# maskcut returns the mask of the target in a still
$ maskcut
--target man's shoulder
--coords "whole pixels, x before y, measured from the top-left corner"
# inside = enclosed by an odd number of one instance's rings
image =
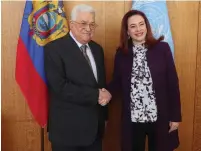
[[[89,45],[91,45],[98,48],[102,49],[102,46],[96,42],[92,40],[89,42]]]
[[[45,47],[57,47],[61,46],[61,44],[68,41],[68,34],[64,36],[52,41],[45,45]]]

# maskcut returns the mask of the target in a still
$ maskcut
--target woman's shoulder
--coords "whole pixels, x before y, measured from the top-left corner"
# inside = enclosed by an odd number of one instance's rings
[[[169,52],[170,51],[170,47],[168,43],[163,41],[161,41],[157,43],[150,49],[152,49],[158,52],[159,54],[159,52],[163,54],[165,53],[165,54]]]
[[[116,55],[125,56],[127,56],[131,54],[132,48],[133,47],[128,47],[128,50],[124,50],[123,48],[119,47],[117,47],[116,51]]]
[[[164,41],[159,41],[161,42],[157,42],[154,46],[153,48],[165,48],[169,47],[169,44],[168,43]]]
[[[119,46],[116,50],[116,56],[122,56],[123,54],[123,49],[120,47]]]
[[[115,60],[119,62],[123,61],[121,60],[123,59],[127,56],[124,51],[121,47],[119,47],[116,49],[115,56]]]

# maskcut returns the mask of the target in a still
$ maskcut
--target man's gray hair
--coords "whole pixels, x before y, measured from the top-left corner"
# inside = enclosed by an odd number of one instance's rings
[[[80,5],[76,5],[72,10],[71,15],[71,20],[75,21],[77,16],[77,13],[80,12],[85,12],[94,13],[95,16],[95,9],[94,11],[93,7],[90,6],[85,4],[78,4]]]

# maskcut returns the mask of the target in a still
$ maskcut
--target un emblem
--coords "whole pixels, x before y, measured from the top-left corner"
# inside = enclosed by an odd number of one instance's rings
[[[154,35],[155,38],[158,38],[163,35],[164,37],[164,41],[168,42],[171,48],[172,53],[174,50],[174,48],[170,26],[168,14],[166,6],[166,1],[162,0],[163,1],[153,0],[145,0],[147,1],[141,0],[134,0],[133,3],[132,9],[140,10],[141,11],[145,13],[151,25],[152,31]]]
[[[166,12],[164,12],[163,8],[160,7],[160,5],[152,4],[152,3],[156,1],[136,1],[134,4],[133,9],[139,10],[145,13],[151,25],[152,31],[154,35],[154,37],[158,38],[159,37],[162,35],[165,37],[165,41],[168,41],[169,38],[171,38],[171,32],[170,30],[168,16],[167,18]]]

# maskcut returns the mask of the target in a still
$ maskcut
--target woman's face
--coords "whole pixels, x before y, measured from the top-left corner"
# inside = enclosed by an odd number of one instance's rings
[[[128,29],[127,34],[131,37],[134,44],[140,44],[145,42],[145,38],[147,33],[147,30],[145,22],[143,17],[139,15],[134,15],[129,18],[128,19]]]

